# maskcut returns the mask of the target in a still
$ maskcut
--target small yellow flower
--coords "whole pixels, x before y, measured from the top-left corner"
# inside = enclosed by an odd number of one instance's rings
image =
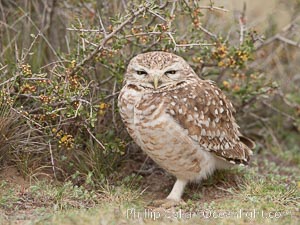
[[[21,66],[23,74],[27,76],[31,76],[32,75],[31,66],[28,64],[25,64],[21,65]]]
[[[69,136],[65,134],[61,139],[60,142],[63,143],[67,141],[68,137]]]
[[[248,56],[244,54],[245,55],[241,55],[240,58],[242,61],[247,61],[248,60]]]
[[[226,55],[228,51],[227,52],[227,47],[224,45],[220,45],[217,49],[218,55],[219,57],[224,58]]]
[[[202,58],[200,57],[194,57],[192,58],[193,62],[197,63],[201,62]]]
[[[31,85],[27,83],[22,86],[22,91],[21,89],[22,93],[31,93],[35,92],[37,88],[33,85]]]
[[[225,61],[220,61],[219,63],[218,61],[218,66],[221,67],[225,67],[226,66],[224,62]]]
[[[71,62],[71,68],[74,68],[76,66],[76,62],[77,61],[73,60]]]
[[[106,109],[108,106],[109,105],[103,102],[102,101],[99,105],[99,109],[102,110]]]
[[[223,81],[223,86],[228,89],[229,89],[230,85],[231,84],[227,81]]]

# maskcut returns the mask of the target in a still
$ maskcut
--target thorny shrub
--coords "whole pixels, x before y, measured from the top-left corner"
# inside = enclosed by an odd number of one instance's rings
[[[247,29],[241,13],[239,24],[233,26],[237,34],[226,37],[225,32],[219,32],[214,29],[214,22],[206,22],[208,17],[222,17],[222,13],[230,13],[221,7],[217,7],[212,4],[206,7],[200,5],[201,1],[177,1],[171,2],[163,0],[161,5],[154,1],[141,2],[129,0],[127,5],[120,5],[114,1],[68,1],[48,3],[30,0],[18,5],[10,1],[2,5],[5,14],[1,17],[9,26],[0,28],[1,41],[0,82],[0,122],[0,143],[1,155],[11,156],[0,162],[2,166],[14,162],[26,174],[37,174],[47,171],[59,179],[72,179],[78,184],[90,180],[101,182],[116,170],[128,149],[126,144],[130,141],[118,114],[116,103],[126,66],[130,58],[139,53],[154,50],[173,52],[182,56],[188,61],[201,78],[215,80],[233,101],[236,108],[239,122],[247,134],[259,143],[258,150],[265,145],[268,137],[261,134],[266,122],[261,111],[277,92],[278,84],[263,70],[250,65],[256,62],[257,49],[263,45],[260,35],[254,30]],[[299,132],[299,106],[296,101],[289,100],[288,112]],[[41,22],[38,7],[51,9],[46,12],[45,21]]]

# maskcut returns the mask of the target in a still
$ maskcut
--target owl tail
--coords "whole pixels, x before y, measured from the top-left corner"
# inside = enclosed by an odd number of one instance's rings
[[[239,136],[241,142],[247,146],[248,148],[253,149],[254,149],[256,145],[255,142],[248,138],[244,136]]]

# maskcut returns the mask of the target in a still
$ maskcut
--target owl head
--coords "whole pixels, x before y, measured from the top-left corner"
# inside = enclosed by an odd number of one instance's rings
[[[137,55],[129,62],[125,76],[125,82],[133,84],[138,85],[143,88],[157,90],[175,86],[189,79],[197,77],[195,73],[188,63],[182,58],[174,54],[160,51],[156,51],[152,52],[149,52]]]

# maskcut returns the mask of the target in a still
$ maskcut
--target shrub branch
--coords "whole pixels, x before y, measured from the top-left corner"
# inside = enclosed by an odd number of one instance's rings
[[[77,71],[89,61],[95,57],[104,47],[109,40],[115,36],[118,32],[122,30],[124,26],[125,26],[129,23],[135,18],[139,15],[146,11],[148,7],[148,4],[140,8],[131,15],[122,23],[114,30],[110,33],[106,35],[99,45],[86,57],[78,64],[74,67],[74,68],[70,73],[70,75],[74,75]]]

